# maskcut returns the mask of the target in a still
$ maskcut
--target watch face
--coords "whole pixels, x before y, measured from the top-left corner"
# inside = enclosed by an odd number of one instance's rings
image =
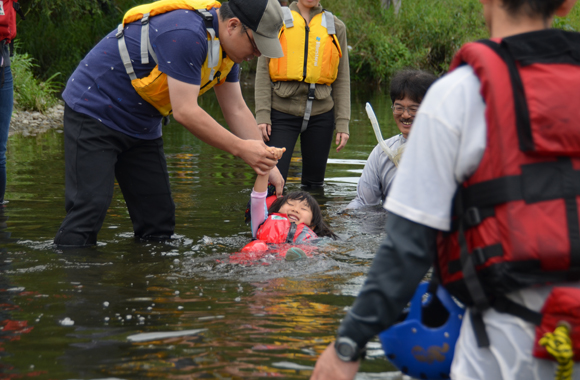
[[[335,346],[337,352],[337,356],[344,361],[352,361],[355,357],[357,348],[355,343],[348,338],[339,338]]]
[[[352,358],[354,354],[354,347],[353,347],[346,342],[340,342],[338,345],[337,350],[340,355],[347,358]]]

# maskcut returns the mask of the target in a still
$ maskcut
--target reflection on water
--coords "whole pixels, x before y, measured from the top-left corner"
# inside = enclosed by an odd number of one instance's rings
[[[230,254],[238,251],[251,239],[250,229],[242,220],[255,175],[242,161],[201,143],[175,123],[164,129],[165,149],[177,211],[175,239],[162,243],[136,241],[122,195],[117,187],[96,247],[89,249],[55,250],[51,242],[64,216],[64,156],[61,134],[53,131],[37,138],[11,137],[9,144],[7,208],[0,210],[0,360],[2,378],[36,377],[41,379],[242,378],[307,378],[318,355],[333,338],[339,323],[361,286],[376,249],[382,239],[386,213],[379,207],[347,212],[343,209],[355,195],[358,177],[376,141],[363,107],[371,99],[387,138],[394,134],[387,95],[366,90],[353,93],[353,119],[349,143],[342,152],[331,151],[325,188],[313,192],[330,226],[342,239],[323,243],[312,259],[288,262],[266,257],[250,266],[227,261]],[[359,379],[398,378],[376,342],[372,342]],[[223,119],[214,100],[207,97],[202,105],[222,123]],[[299,178],[300,163],[297,159],[289,176]],[[288,191],[299,189],[299,180],[288,182]],[[251,88],[244,93],[251,99]]]

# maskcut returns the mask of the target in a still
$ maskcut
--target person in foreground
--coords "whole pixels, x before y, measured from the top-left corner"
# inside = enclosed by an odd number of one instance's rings
[[[384,141],[395,155],[390,158],[378,143],[369,156],[357,186],[357,196],[347,205],[347,209],[356,209],[367,206],[383,204],[391,187],[406,142],[415,116],[422,100],[429,87],[437,79],[433,74],[420,70],[407,69],[395,73],[391,79],[390,90],[390,96],[393,103],[392,108],[395,121],[400,133]]]
[[[268,174],[257,176],[250,200],[250,218],[253,241],[243,248],[241,252],[248,252],[265,251],[269,248],[268,244],[296,244],[309,243],[319,237],[327,237],[336,238],[336,236],[324,221],[318,202],[307,191],[294,191],[275,199],[268,208],[266,199],[268,192]],[[285,148],[270,147],[271,151],[278,158],[283,155]]]
[[[64,117],[66,182],[65,197],[66,216],[53,242],[60,247],[94,245],[113,195],[114,179],[118,182],[127,205],[136,238],[167,240],[174,233],[175,207],[172,199],[162,140],[162,120],[172,113],[176,120],[200,140],[241,158],[259,174],[268,173],[279,194],[283,192],[283,179],[275,166],[277,161],[264,143],[251,112],[243,99],[238,78],[238,63],[262,55],[273,57],[283,56],[277,35],[283,23],[282,12],[277,0],[232,0],[223,4],[212,0],[152,2],[133,8],[126,13],[121,24],[98,43],[81,62],[69,79],[63,95],[66,104]],[[231,132],[224,128],[198,105],[198,96],[213,88]]]
[[[450,73],[432,85],[422,103],[413,125],[413,131],[385,207],[391,213],[386,226],[387,236],[378,250],[363,288],[339,328],[337,342],[329,345],[316,363],[311,379],[353,379],[358,369],[366,342],[394,323],[433,263],[442,285],[468,307],[457,343],[450,373],[451,379],[551,379],[559,368],[535,333],[563,328],[571,335],[575,361],[579,360],[580,244],[579,211],[580,182],[576,181],[580,164],[580,130],[575,122],[580,116],[580,37],[579,33],[550,29],[554,16],[566,16],[576,0],[480,0],[492,39],[466,44],[453,59]],[[580,365],[569,366],[573,379],[580,379]]]
[[[326,167],[335,128],[336,136],[337,152],[344,148],[349,138],[350,102],[350,80],[346,25],[316,0],[298,0],[283,8],[285,25],[279,34],[285,56],[278,58],[259,57],[257,65],[255,87],[256,119],[264,140],[268,146],[285,146],[287,150],[277,165],[284,179],[287,179],[292,156],[298,137],[300,137],[302,160],[302,173],[301,182],[304,187],[315,188],[323,186]]]

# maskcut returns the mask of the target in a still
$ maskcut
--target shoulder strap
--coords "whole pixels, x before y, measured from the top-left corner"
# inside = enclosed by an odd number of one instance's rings
[[[199,9],[195,11],[197,13],[204,19],[205,27],[210,37],[208,40],[208,53],[207,57],[208,67],[211,67],[211,70],[209,78],[210,83],[213,79],[219,62],[219,53],[220,47],[219,40],[215,39],[216,35],[215,31],[213,27],[213,15],[208,11],[204,9]]]
[[[324,16],[323,20],[325,20],[327,30],[328,34],[332,35],[336,34],[334,19],[334,16],[330,11],[324,10]]]
[[[293,23],[293,17],[292,12],[289,7],[285,6],[286,7],[281,7],[282,9],[284,21],[286,28],[290,28],[294,26]]]
[[[220,47],[219,40],[215,39],[216,35],[213,25],[213,15],[208,11],[204,9],[194,11],[203,18],[207,33],[211,36],[208,40],[208,67],[211,67],[211,71],[209,81],[212,81],[219,64],[219,55]],[[155,63],[158,64],[157,56],[152,47],[149,36],[149,21],[150,13],[145,13],[141,19],[141,26],[140,55],[142,64],[149,64],[149,55],[150,53]],[[137,79],[133,68],[124,37],[124,22],[118,25],[116,36],[118,40],[118,47],[121,58],[127,73],[132,80]]]

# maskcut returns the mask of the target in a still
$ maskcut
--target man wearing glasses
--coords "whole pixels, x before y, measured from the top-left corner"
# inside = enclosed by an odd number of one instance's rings
[[[390,94],[393,104],[392,108],[395,121],[400,133],[386,140],[386,145],[395,153],[394,157],[390,157],[384,152],[379,144],[374,148],[368,158],[357,186],[357,196],[348,204],[347,209],[355,209],[384,203],[396,173],[398,164],[407,139],[416,113],[423,98],[429,87],[436,79],[434,75],[424,71],[408,69],[398,72],[391,78]]]
[[[170,114],[191,133],[204,142],[241,158],[260,175],[270,171],[270,181],[281,195],[284,181],[276,167],[277,160],[263,142],[252,113],[243,99],[238,78],[238,63],[256,56],[281,57],[282,53],[278,33],[283,23],[282,11],[277,0],[232,0],[223,4],[213,0],[166,1],[137,6],[127,12],[118,28],[110,33],[91,50],[68,80],[63,96],[66,105],[64,119],[66,176],[65,203],[67,215],[57,233],[55,244],[60,247],[96,245],[97,237],[112,198],[114,181],[118,181],[127,205],[136,237],[146,239],[167,239],[173,235],[175,222],[175,207],[171,195],[162,139],[162,119]],[[198,106],[197,97],[213,87],[231,133]]]

